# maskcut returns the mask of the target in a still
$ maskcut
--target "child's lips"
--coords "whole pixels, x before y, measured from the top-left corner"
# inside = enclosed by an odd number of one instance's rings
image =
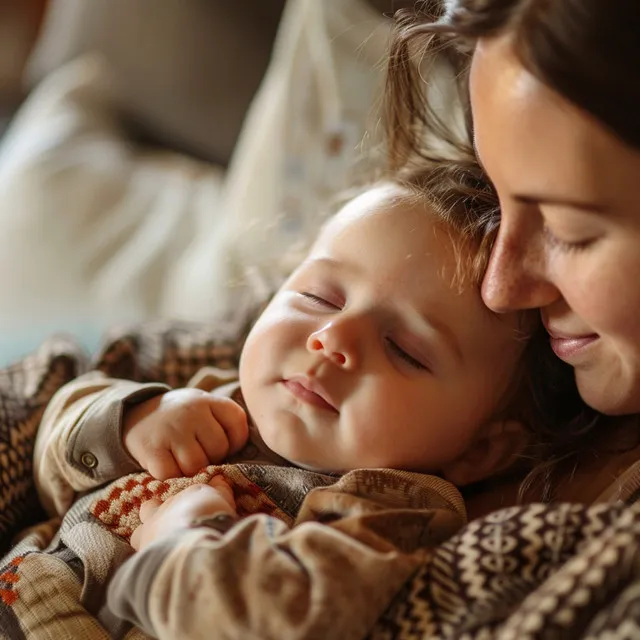
[[[282,381],[283,384],[288,391],[297,398],[302,401],[318,408],[330,411],[334,413],[339,413],[331,398],[328,393],[317,380],[304,376],[294,376]]]

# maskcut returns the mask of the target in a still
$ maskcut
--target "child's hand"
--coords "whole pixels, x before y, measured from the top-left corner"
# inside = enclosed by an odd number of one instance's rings
[[[150,399],[126,410],[123,419],[123,439],[125,447],[133,458],[154,477],[160,480],[183,475],[192,475],[209,464],[219,463],[243,447],[248,437],[248,427],[246,413],[238,404],[228,398],[217,398],[199,389],[178,389]]]
[[[157,500],[148,501],[142,504],[140,511],[140,518],[142,523],[134,532],[131,537],[130,543],[138,552],[156,540],[180,530],[189,528],[196,519],[223,513],[227,513],[236,517],[236,509],[232,489],[222,477],[216,476],[207,484],[195,484],[168,499],[162,504]]]

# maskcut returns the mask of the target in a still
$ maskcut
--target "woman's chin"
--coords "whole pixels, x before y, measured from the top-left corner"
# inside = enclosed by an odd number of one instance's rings
[[[640,413],[640,370],[636,376],[619,374],[614,376],[604,376],[601,372],[594,370],[586,372],[576,370],[575,374],[578,390],[585,403],[600,413],[611,416],[619,416]]]

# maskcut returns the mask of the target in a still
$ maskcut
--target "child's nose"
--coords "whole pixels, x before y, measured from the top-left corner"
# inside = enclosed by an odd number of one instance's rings
[[[357,335],[355,332],[355,327],[348,326],[344,323],[330,322],[321,329],[311,334],[307,341],[307,349],[313,353],[321,353],[328,359],[336,365],[345,369],[354,369],[358,363]]]

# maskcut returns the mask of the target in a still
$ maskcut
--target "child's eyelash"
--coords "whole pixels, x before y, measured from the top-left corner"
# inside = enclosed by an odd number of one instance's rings
[[[408,364],[414,368],[418,370],[428,370],[428,368],[420,362],[407,353],[398,345],[391,339],[387,338],[386,341],[389,347],[394,353]]]
[[[303,292],[300,294],[314,304],[325,306],[337,309],[340,307],[334,303],[327,300],[315,294],[308,292]]]

